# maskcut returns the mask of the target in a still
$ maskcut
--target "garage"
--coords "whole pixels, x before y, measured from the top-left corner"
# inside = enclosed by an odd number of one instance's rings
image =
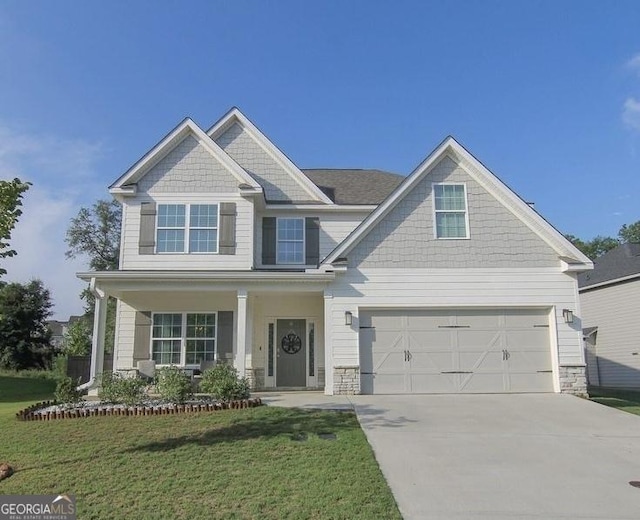
[[[393,310],[360,311],[359,332],[361,383],[361,392],[367,394],[440,393],[498,393],[553,392],[553,375],[550,344],[549,309],[519,309]]]

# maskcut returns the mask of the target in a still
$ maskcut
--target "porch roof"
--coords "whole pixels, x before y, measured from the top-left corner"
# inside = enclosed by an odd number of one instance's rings
[[[112,271],[100,271],[78,272],[76,276],[113,296],[119,297],[122,293],[141,291],[235,291],[241,290],[299,292],[313,292],[322,291],[327,284],[334,280],[335,272],[273,271],[178,271],[156,270],[114,270]]]

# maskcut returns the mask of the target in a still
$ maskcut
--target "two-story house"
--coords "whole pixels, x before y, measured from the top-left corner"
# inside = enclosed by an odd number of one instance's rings
[[[118,271],[78,273],[96,295],[91,381],[101,372],[107,296],[118,298],[114,370],[132,370],[142,361],[192,368],[217,360],[231,362],[258,389],[318,388],[328,393],[586,392],[576,273],[592,268],[593,263],[450,136],[443,141],[407,178],[375,170],[301,170],[235,107],[206,132],[189,119],[183,121],[115,182],[109,190],[123,206],[120,267]]]

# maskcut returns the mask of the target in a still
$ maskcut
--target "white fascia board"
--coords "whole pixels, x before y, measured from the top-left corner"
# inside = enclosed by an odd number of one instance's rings
[[[136,182],[191,133],[205,149],[237,178],[239,182],[261,190],[261,186],[234,161],[194,122],[190,118],[186,118],[127,171],[109,187],[110,191],[115,194],[114,190],[123,189],[124,185]]]
[[[375,205],[342,205],[334,204],[330,206],[326,205],[312,204],[266,204],[265,209],[267,210],[280,212],[281,211],[298,211],[302,212],[307,211],[320,212],[332,212],[336,213],[345,212],[370,212],[375,210],[379,206]]]
[[[213,142],[236,121],[247,131],[260,147],[276,161],[299,184],[315,199],[329,205],[334,205],[333,201],[320,190],[290,159],[257,128],[237,107],[234,107],[228,112],[210,128],[207,133]]]
[[[333,281],[334,277],[333,273],[317,270],[306,272],[302,271],[294,272],[260,271],[177,271],[133,270],[126,271],[118,270],[111,271],[93,271],[76,273],[76,277],[84,281],[104,282],[115,281],[153,281],[164,282],[173,281],[224,282],[235,281],[243,283],[272,281],[277,282],[328,282]]]

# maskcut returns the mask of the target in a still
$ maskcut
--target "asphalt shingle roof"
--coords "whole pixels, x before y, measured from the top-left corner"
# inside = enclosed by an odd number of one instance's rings
[[[636,274],[640,274],[640,243],[625,243],[611,250],[594,260],[594,270],[578,274],[579,287],[585,287],[629,276]]]
[[[404,176],[374,169],[303,169],[302,172],[330,198],[337,204],[348,205],[378,205],[392,193],[405,178]]]

